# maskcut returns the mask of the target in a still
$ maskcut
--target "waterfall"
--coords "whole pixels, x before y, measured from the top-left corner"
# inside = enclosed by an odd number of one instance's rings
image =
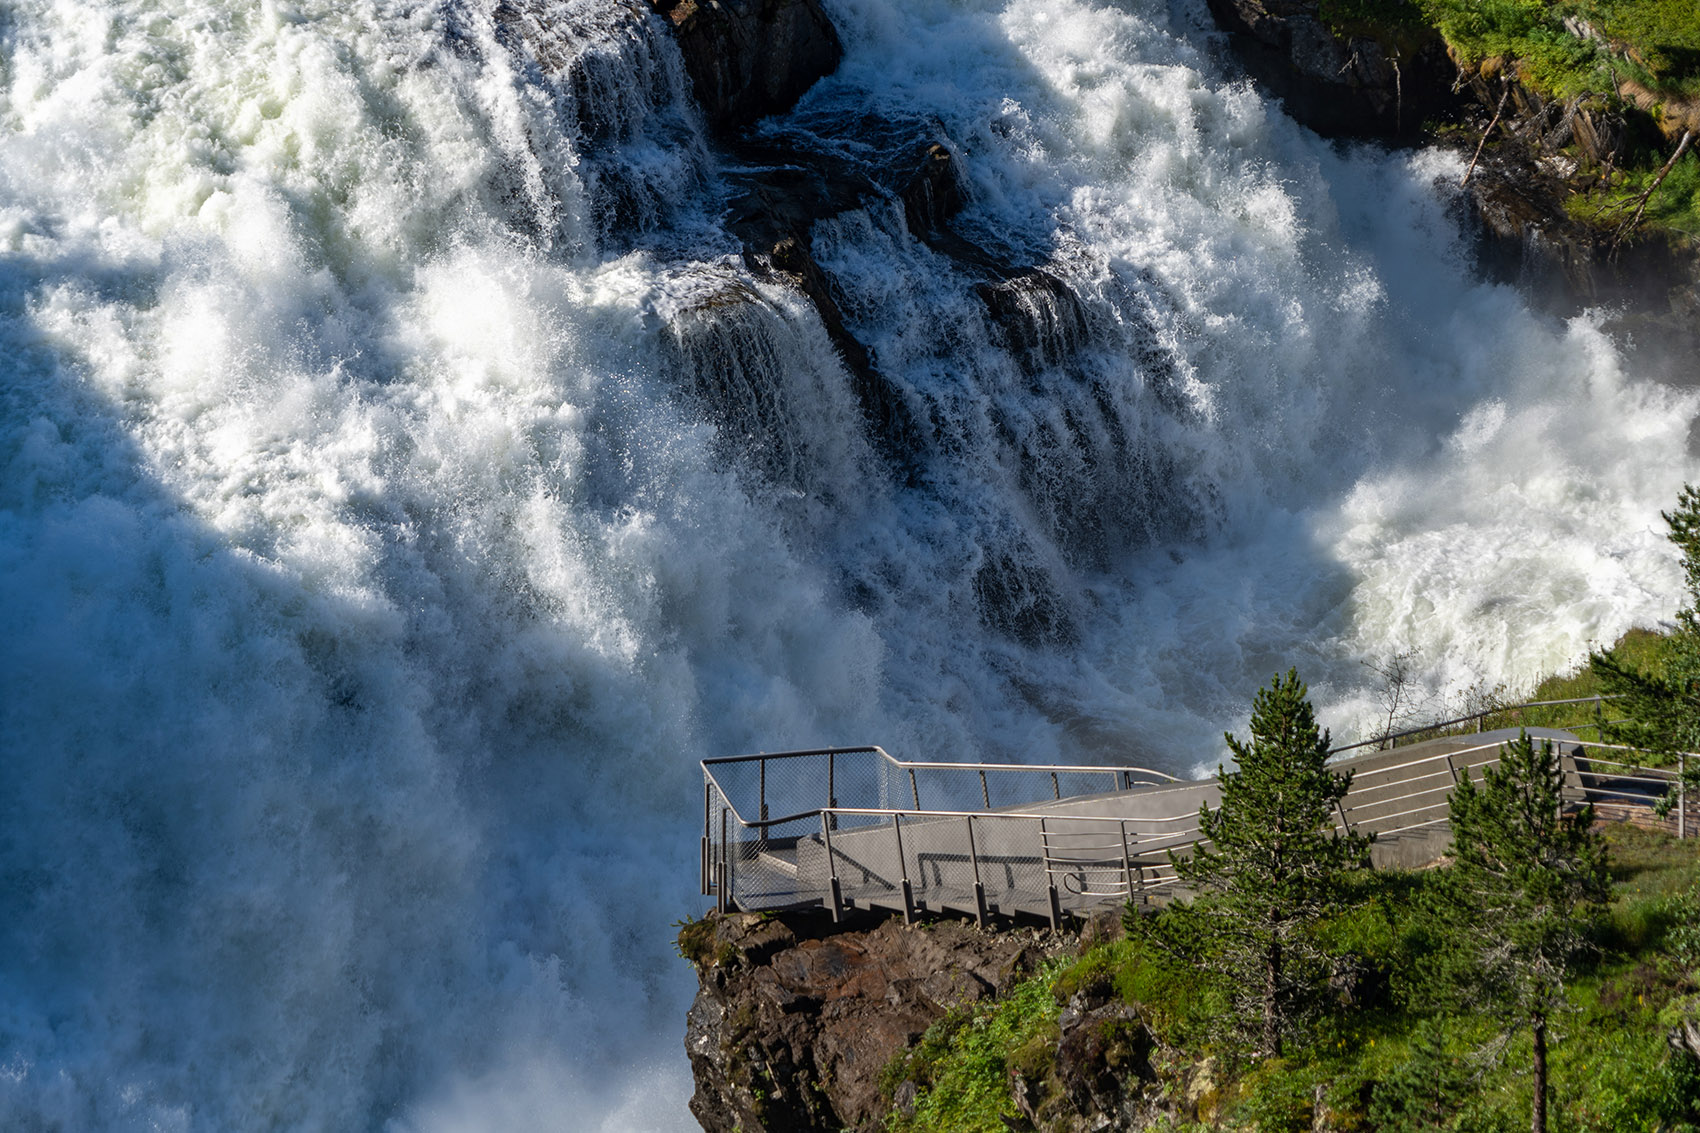
[[[266,0],[19,0],[0,14],[0,1120],[6,1128],[690,1129],[680,1045],[691,980],[668,926],[701,908],[694,877],[702,756],[871,741],[905,757],[1137,762],[1182,773],[1213,765],[1269,673],[1296,664],[1337,735],[1374,717],[1373,660],[1413,648],[1423,690],[1438,703],[1477,684],[1519,686],[1675,609],[1681,578],[1657,514],[1700,469],[1687,440],[1700,402],[1638,372],[1591,314],[1560,321],[1474,276],[1446,186],[1462,172],[1448,155],[1334,147],[1301,130],[1216,61],[1200,5],[1139,0],[827,0],[846,52],[836,72],[734,146],[709,136],[666,21],[635,0]]]

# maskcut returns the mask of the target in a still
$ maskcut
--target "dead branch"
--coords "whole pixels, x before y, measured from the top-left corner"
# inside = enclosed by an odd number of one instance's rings
[[[1476,168],[1488,138],[1499,121],[1509,93],[1509,84],[1503,84],[1501,96],[1492,119],[1484,130],[1480,141],[1470,164],[1460,184],[1460,188],[1466,188]]]
[[[1612,247],[1614,252],[1625,237],[1637,227],[1652,196],[1689,148],[1693,140],[1693,130],[1686,129],[1674,153],[1660,170],[1646,190],[1639,197],[1633,214],[1615,233]]]

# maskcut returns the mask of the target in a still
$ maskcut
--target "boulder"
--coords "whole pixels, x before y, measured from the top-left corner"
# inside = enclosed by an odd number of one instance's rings
[[[671,22],[698,101],[712,130],[721,135],[733,135],[764,117],[789,110],[815,82],[836,70],[843,49],[834,27],[817,0],[650,0],[652,8]]]

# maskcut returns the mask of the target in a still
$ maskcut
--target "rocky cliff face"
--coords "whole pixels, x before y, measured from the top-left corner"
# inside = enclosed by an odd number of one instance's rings
[[[897,919],[840,929],[821,916],[764,917],[731,913],[685,925],[678,942],[699,973],[700,989],[689,1015],[686,1043],[697,1086],[690,1109],[708,1133],[799,1133],[882,1130],[891,1111],[913,1112],[918,1090],[901,1058],[940,1019],[1006,993],[1049,957],[1074,954],[1118,926],[1115,916],[1078,934],[1031,929],[982,930],[964,921],[907,927]],[[1139,1014],[1105,983],[1078,987],[1060,1007],[1054,1042],[1009,1076],[1010,1108],[1022,1116],[1011,1127],[1051,1133],[1141,1129],[1196,1118],[1212,1088],[1208,1064],[1191,1065],[1158,1042]]]
[[[840,931],[822,916],[771,917],[734,914],[708,917],[683,929],[679,948],[697,967],[701,989],[689,1013],[686,1043],[697,1086],[690,1109],[708,1132],[879,1130],[890,1101],[881,1097],[880,1078],[887,1064],[949,1010],[999,994],[1050,953],[1068,947],[1067,939],[1030,930],[991,934],[959,921],[914,928],[892,919],[860,930]]]

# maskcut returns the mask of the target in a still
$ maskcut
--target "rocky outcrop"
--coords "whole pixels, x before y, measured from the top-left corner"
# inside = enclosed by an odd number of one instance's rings
[[[946,1012],[1005,991],[1049,953],[1073,944],[1069,939],[1033,929],[987,932],[961,921],[910,927],[895,919],[843,932],[822,916],[768,917],[733,913],[690,923],[680,934],[680,949],[697,968],[701,988],[688,1016],[686,1044],[697,1086],[689,1107],[708,1133],[877,1130],[891,1102],[881,1092],[881,1075],[889,1063]]]
[[[1411,140],[1421,137],[1426,121],[1457,116],[1464,102],[1454,90],[1455,71],[1438,34],[1415,32],[1397,36],[1335,35],[1319,17],[1319,0],[1209,0],[1209,7],[1220,25],[1232,35],[1236,52],[1251,76],[1283,101],[1290,115],[1325,136]]]
[[[679,949],[696,966],[700,988],[689,1016],[686,1043],[697,1085],[690,1109],[708,1133],[800,1133],[884,1130],[892,1114],[912,1115],[922,1092],[912,1074],[926,1078],[927,1054],[915,1062],[916,1043],[936,1023],[968,1027],[974,1005],[1003,996],[1051,956],[1082,953],[1121,931],[1119,915],[1110,914],[1068,934],[1028,928],[980,929],[964,921],[905,927],[898,919],[835,927],[822,916],[711,915],[683,927]],[[1211,1060],[1187,1060],[1159,1041],[1138,1007],[1123,1001],[1104,974],[1064,990],[1053,1038],[1026,1047],[1008,1062],[1009,1126],[1018,1133],[1079,1133],[1171,1127],[1211,1116],[1217,1099]]]
[[[652,0],[651,7],[670,21],[701,108],[712,130],[721,135],[730,135],[767,116],[789,110],[815,82],[836,70],[843,50],[832,22],[815,0]]]
[[[1700,258],[1693,248],[1574,219],[1564,202],[1620,163],[1634,130],[1653,131],[1652,119],[1640,111],[1608,108],[1601,99],[1584,95],[1561,101],[1549,100],[1518,80],[1515,68],[1496,58],[1468,68],[1454,63],[1438,33],[1413,21],[1332,31],[1321,18],[1321,0],[1208,0],[1241,63],[1257,82],[1282,100],[1290,116],[1324,136],[1458,146],[1472,163],[1459,205],[1477,233],[1478,266],[1490,278],[1519,285],[1544,304],[1566,315],[1584,306],[1624,306],[1624,329],[1642,328],[1698,345],[1693,316],[1700,307]],[[1443,122],[1464,129],[1437,132]]]

